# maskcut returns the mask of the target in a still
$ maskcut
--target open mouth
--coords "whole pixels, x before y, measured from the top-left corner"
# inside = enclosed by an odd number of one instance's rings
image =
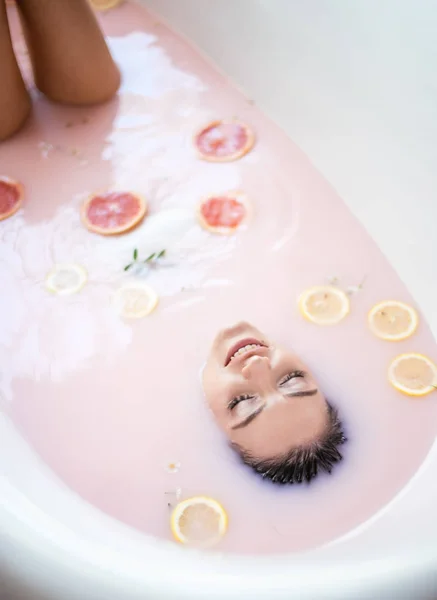
[[[254,338],[247,338],[242,340],[241,340],[232,346],[226,358],[225,366],[228,366],[232,360],[242,355],[255,350],[258,348],[263,348],[267,345]]]

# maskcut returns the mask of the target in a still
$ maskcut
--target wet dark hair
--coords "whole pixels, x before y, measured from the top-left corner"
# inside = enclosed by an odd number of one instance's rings
[[[231,445],[238,452],[243,462],[264,478],[278,484],[289,484],[309,482],[316,477],[319,472],[323,471],[331,473],[333,466],[343,459],[338,447],[347,441],[336,409],[327,402],[329,423],[322,437],[306,445],[295,447],[285,455],[269,459],[259,459],[236,444]]]

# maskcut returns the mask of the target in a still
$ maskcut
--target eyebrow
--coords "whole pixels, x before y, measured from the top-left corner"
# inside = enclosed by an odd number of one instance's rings
[[[248,425],[264,410],[265,406],[263,405],[256,410],[250,415],[241,422],[231,427],[232,430],[240,429],[245,427]],[[318,389],[316,387],[315,389],[302,391],[285,393],[284,395],[288,397],[299,397],[312,396],[318,393]]]
[[[305,390],[297,392],[291,392],[293,391],[288,392],[284,392],[284,395],[288,397],[299,397],[312,396],[316,394],[317,394],[318,390],[316,387],[315,389],[309,390]]]

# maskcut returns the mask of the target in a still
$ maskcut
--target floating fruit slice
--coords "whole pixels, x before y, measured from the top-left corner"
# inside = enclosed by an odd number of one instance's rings
[[[212,232],[220,234],[231,234],[240,226],[247,216],[248,212],[248,203],[244,194],[240,192],[234,192],[225,194],[211,196],[203,200],[200,204],[198,210],[198,218],[202,227]]]
[[[210,123],[199,131],[194,138],[194,142],[197,150],[201,158],[208,161],[217,162],[221,162],[232,161],[240,158],[249,152],[252,148],[255,142],[255,136],[248,126],[236,120],[218,120]]]
[[[409,337],[416,331],[418,324],[418,315],[415,309],[408,305],[398,301],[384,301],[374,306],[370,311],[368,315],[368,321],[371,331],[378,337],[385,340],[394,341],[398,341],[403,340]]]
[[[120,4],[123,0],[90,0],[90,3],[93,8],[98,11],[105,11],[115,7]]]
[[[81,215],[83,222],[90,231],[104,235],[114,235],[126,232],[135,227],[144,217],[147,211],[147,202],[141,196],[128,192],[104,192],[104,193],[92,195],[82,206]]]
[[[147,316],[154,310],[158,303],[158,297],[155,291],[147,285],[141,282],[131,282],[122,286],[115,292],[113,300],[115,306],[120,315],[128,319],[138,319]]]
[[[85,284],[88,278],[86,270],[81,266],[77,264],[65,264],[63,265],[57,265],[46,275],[46,288],[51,292],[60,295],[70,295],[79,292]]]
[[[350,302],[348,296],[341,290],[332,286],[317,286],[304,291],[299,298],[299,307],[300,311],[305,318],[314,323],[322,325],[330,325],[335,324],[342,320],[350,311]]]
[[[228,523],[227,515],[224,509],[216,500],[202,496],[198,496],[180,502],[175,508],[171,516],[171,530],[176,540],[181,543],[192,545],[199,547],[208,547],[213,545],[219,541],[226,532]]]
[[[22,204],[23,196],[23,186],[19,183],[8,177],[4,176],[0,176],[0,221],[9,217],[16,213]]]
[[[437,367],[429,358],[424,355],[413,353],[403,354],[396,357],[392,362],[389,368],[388,375],[389,380],[396,389],[408,395],[415,396],[423,396],[435,390],[437,385]]]

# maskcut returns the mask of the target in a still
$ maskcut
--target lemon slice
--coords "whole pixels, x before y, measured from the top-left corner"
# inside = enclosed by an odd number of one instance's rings
[[[193,545],[199,547],[209,547],[218,542],[226,532],[228,523],[227,515],[223,507],[215,500],[211,498],[203,496],[198,496],[180,502],[175,508],[171,516],[171,529],[174,536],[177,541],[183,544]]]
[[[403,340],[409,337],[416,331],[419,320],[417,312],[413,307],[398,301],[384,301],[374,306],[370,311],[368,315],[368,321],[371,331],[378,337],[385,340],[394,341],[398,341]]]
[[[90,5],[91,3],[92,8],[98,11],[105,11],[115,7],[120,4],[123,0],[90,0]]]
[[[86,270],[81,266],[77,264],[63,264],[61,265],[57,265],[47,274],[45,282],[47,289],[51,292],[60,295],[70,295],[79,292],[85,284],[88,278]]]
[[[122,286],[115,292],[113,300],[117,310],[124,318],[131,319],[138,319],[147,316],[154,310],[158,303],[158,296],[154,290],[144,283],[138,282],[131,282]]]
[[[314,323],[322,325],[330,325],[335,324],[342,320],[350,311],[350,302],[348,296],[341,290],[332,286],[317,286],[304,291],[299,298],[299,308],[302,315],[308,320]]]
[[[396,389],[408,395],[415,396],[423,396],[435,390],[437,385],[437,367],[429,358],[424,355],[413,353],[403,354],[396,357],[392,362],[389,368],[388,375],[389,380]]]

